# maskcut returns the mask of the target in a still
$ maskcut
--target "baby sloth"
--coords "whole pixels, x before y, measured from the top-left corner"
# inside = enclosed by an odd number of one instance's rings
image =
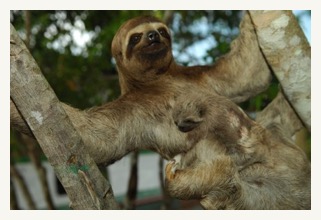
[[[186,132],[189,140],[196,145],[184,154],[180,154],[167,164],[165,181],[167,190],[170,196],[180,199],[199,199],[203,209],[310,209],[311,205],[310,178],[310,163],[304,152],[283,135],[277,124],[271,124],[265,129],[247,116],[236,104],[221,96],[210,94],[188,94],[188,97],[180,96],[174,106],[173,117],[175,123],[181,132]]]

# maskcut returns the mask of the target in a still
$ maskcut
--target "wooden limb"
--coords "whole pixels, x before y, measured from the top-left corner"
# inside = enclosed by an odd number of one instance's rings
[[[292,136],[303,127],[302,123],[294,110],[290,105],[283,95],[282,91],[279,91],[279,92],[275,99],[261,112],[257,114],[256,121],[266,128],[272,127],[273,125],[277,125],[282,131],[283,133],[286,137],[291,139]]]
[[[283,89],[286,98],[299,116],[307,129],[311,131],[311,48],[303,32],[291,11],[250,11],[251,18],[255,26],[260,46],[266,59],[280,83]]]
[[[18,110],[16,106],[10,97],[10,124],[13,128],[21,133],[25,134],[31,137],[35,138],[32,132],[26,122],[21,115]]]
[[[110,184],[102,176],[96,164],[86,151],[83,142],[73,126],[71,122],[53,91],[43,76],[39,68],[20,38],[12,25],[10,26],[10,67],[11,71],[10,88],[10,95],[14,103],[28,125],[41,147],[66,191],[74,209],[118,209],[118,204],[114,198]],[[91,196],[83,182],[83,178],[78,174],[80,171],[85,173],[93,184],[93,189],[98,196],[101,206],[97,207],[96,201],[92,200]]]

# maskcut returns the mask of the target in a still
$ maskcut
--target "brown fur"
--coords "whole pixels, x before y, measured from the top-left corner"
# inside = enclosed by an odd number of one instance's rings
[[[171,196],[182,199],[200,199],[203,207],[207,209],[310,209],[310,164],[304,152],[290,140],[281,135],[282,131],[278,130],[278,124],[270,124],[267,130],[250,119],[236,104],[223,97],[212,94],[208,95],[191,92],[188,96],[184,95],[178,98],[173,111],[173,118],[179,129],[187,133],[192,141],[198,143],[191,150],[178,156],[166,166],[166,186]]]
[[[189,140],[188,135],[177,130],[171,116],[172,107],[177,96],[193,91],[216,93],[223,95],[237,102],[242,101],[264,90],[269,84],[271,75],[259,48],[254,30],[247,12],[240,26],[240,36],[231,44],[231,52],[221,58],[212,66],[183,67],[175,63],[171,49],[171,38],[166,35],[160,33],[161,29],[169,31],[167,27],[155,18],[149,17],[139,17],[130,20],[120,27],[112,42],[112,52],[116,61],[122,92],[122,96],[116,100],[99,107],[95,107],[85,111],[80,111],[67,105],[64,108],[78,132],[82,136],[88,151],[97,163],[109,164],[121,158],[131,151],[138,149],[150,149],[159,153],[165,158],[169,159],[178,154],[189,150],[193,143]],[[159,41],[152,45],[148,43],[148,34],[151,30],[159,33]],[[136,34],[141,37],[137,43],[129,45],[130,37]],[[22,126],[26,126],[23,120],[19,120]],[[146,48],[147,44],[151,46]]]
[[[271,78],[268,68],[258,46],[256,36],[248,14],[246,13],[240,28],[242,37],[232,43],[231,52],[218,60],[213,66],[200,66],[184,67],[177,64],[174,59],[172,53],[171,40],[169,30],[167,26],[156,18],[145,16],[132,19],[123,24],[115,35],[112,44],[112,53],[116,61],[122,93],[124,93],[135,90],[146,90],[145,88],[148,84],[157,82],[158,85],[164,85],[164,79],[171,79],[174,87],[177,84],[193,83],[192,89],[205,88],[208,90],[228,97],[237,102],[243,101],[265,89],[268,85]],[[159,37],[159,41],[151,45],[148,35],[151,31],[155,31]],[[130,40],[133,35],[139,35],[140,39],[137,44],[132,45]],[[159,30],[165,30],[168,34],[162,35]],[[255,81],[248,81],[249,78],[255,78]]]
[[[171,40],[168,28],[161,22],[155,18],[149,17],[140,17],[132,19],[123,24],[115,35],[112,44],[112,52],[116,61],[122,93],[119,99],[105,105],[72,115],[75,110],[66,105],[66,109],[76,127],[79,127],[89,151],[97,163],[110,163],[119,159],[129,152],[138,149],[150,149],[159,153],[168,160],[179,153],[188,151],[194,143],[188,139],[188,135],[178,131],[171,117],[171,111],[176,97],[191,90],[201,92],[217,93],[228,97],[235,101],[242,101],[264,90],[268,85],[271,77],[270,72],[259,49],[255,33],[248,14],[246,14],[241,24],[240,35],[232,44],[230,53],[221,58],[212,66],[204,66],[184,67],[175,63],[171,49]],[[148,34],[153,31],[159,34],[157,42],[150,42]],[[133,44],[132,36],[139,36],[138,40]],[[85,135],[91,130],[91,136]],[[160,30],[168,32],[162,34]],[[255,81],[247,79],[258,79]]]

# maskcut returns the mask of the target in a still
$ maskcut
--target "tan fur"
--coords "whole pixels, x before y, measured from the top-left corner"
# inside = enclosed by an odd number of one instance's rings
[[[145,86],[150,83],[164,84],[163,78],[172,80],[174,85],[177,84],[193,83],[192,89],[205,88],[208,90],[228,97],[237,102],[243,101],[265,89],[268,85],[271,78],[269,71],[258,45],[255,32],[252,25],[248,14],[246,13],[240,28],[242,37],[232,43],[231,52],[221,58],[212,66],[200,66],[184,67],[177,64],[174,59],[172,53],[171,40],[164,37],[159,33],[159,29],[163,28],[170,34],[168,27],[158,19],[146,16],[132,19],[123,24],[115,35],[112,44],[112,53],[116,61],[122,92],[122,94],[135,90],[145,90]],[[159,34],[160,38],[159,48],[166,50],[166,53],[161,57],[157,59],[152,59],[153,55],[146,46],[149,46],[148,33],[151,31],[155,31]],[[130,37],[134,34],[141,34],[141,39],[138,44],[133,47],[131,57],[127,57],[129,41]],[[249,78],[255,78],[255,81],[248,81]],[[142,58],[142,55],[146,55],[148,52],[148,56]],[[158,54],[156,49],[154,54]]]
[[[165,158],[169,159],[180,153],[188,151],[190,147],[194,146],[193,139],[188,135],[177,130],[172,118],[171,113],[176,97],[182,94],[186,94],[190,91],[217,93],[225,96],[235,101],[242,101],[262,91],[268,86],[271,77],[269,69],[262,55],[258,45],[255,32],[247,12],[240,26],[240,34],[231,47],[231,52],[221,58],[211,66],[204,66],[184,67],[175,63],[171,49],[171,40],[161,35],[159,39],[159,44],[146,48],[148,44],[148,32],[156,31],[160,34],[160,27],[169,32],[167,27],[156,18],[148,17],[138,17],[125,22],[119,29],[114,37],[112,44],[112,52],[116,61],[122,92],[122,96],[116,100],[99,107],[95,107],[85,111],[80,111],[66,104],[64,108],[78,132],[82,136],[88,151],[97,163],[109,164],[121,158],[131,151],[138,149],[150,149],[159,153]],[[139,42],[128,50],[129,39],[134,34],[142,34]],[[26,127],[25,131],[31,133],[23,120],[18,120],[19,127]]]
[[[122,93],[119,99],[99,107],[95,107],[84,112],[78,111],[69,106],[65,105],[66,110],[75,126],[82,135],[90,153],[97,163],[104,163],[109,164],[119,159],[131,151],[138,149],[150,149],[159,153],[165,158],[169,159],[179,153],[188,151],[190,147],[194,145],[193,140],[187,135],[178,131],[171,117],[171,110],[176,97],[191,90],[223,94],[235,101],[241,101],[265,89],[268,85],[271,75],[258,46],[255,33],[247,13],[241,25],[241,34],[232,46],[231,52],[219,60],[212,67],[204,66],[184,67],[176,64],[173,58],[171,48],[171,38],[160,34],[160,29],[169,30],[162,22],[155,18],[146,16],[132,19],[124,23],[115,34],[112,44],[112,52],[116,61]],[[149,47],[148,35],[149,31],[157,31],[159,35],[159,44]],[[139,34],[142,38],[134,46],[128,47],[131,36],[135,34]],[[243,78],[258,78],[257,82],[243,80]],[[255,62],[247,57],[256,57]],[[235,88],[230,87],[231,83]],[[163,57],[158,57],[159,53]]]
[[[171,161],[166,167],[166,186],[171,196],[182,199],[199,199],[204,208],[209,209],[311,209],[310,198],[310,164],[304,152],[290,140],[283,136],[278,128],[278,124],[271,123],[266,129],[250,119],[237,105],[225,98],[217,95],[189,92],[188,98],[184,94],[178,98],[173,110],[173,118],[179,129],[184,130],[184,126],[193,126],[186,134],[197,143],[191,150],[180,156],[180,160]]]

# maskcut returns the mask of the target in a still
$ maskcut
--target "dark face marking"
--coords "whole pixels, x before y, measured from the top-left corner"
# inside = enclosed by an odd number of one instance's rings
[[[122,40],[124,35],[125,36],[128,32],[128,30],[130,30],[142,24],[147,23],[161,23],[165,25],[162,21],[154,17],[150,16],[139,16],[141,17],[137,17],[130,20],[121,25],[121,26],[118,30],[113,39],[112,46],[112,53],[115,59],[119,61],[120,60],[123,58],[123,55],[127,56],[129,54],[126,50],[126,55],[124,54],[122,52],[122,44],[127,43],[127,44],[130,42],[123,42]]]
[[[143,33],[136,33],[132,35],[131,34],[127,48],[126,55],[127,59],[129,59],[131,54],[132,54],[132,52],[134,48],[141,40]]]
[[[133,45],[131,46],[133,47],[140,42],[142,35],[142,33],[137,33],[133,34],[130,38],[129,43],[129,45]]]
[[[165,28],[161,28],[159,29],[158,30],[159,34],[170,41],[171,41],[170,35],[169,34],[166,30]]]
[[[126,58],[129,59],[136,53],[137,58],[143,62],[147,62],[151,63],[162,58],[166,56],[171,49],[170,44],[171,46],[171,40],[166,28],[162,27],[156,30],[150,29],[151,30],[146,30],[142,33],[135,33],[130,36],[126,52]]]

